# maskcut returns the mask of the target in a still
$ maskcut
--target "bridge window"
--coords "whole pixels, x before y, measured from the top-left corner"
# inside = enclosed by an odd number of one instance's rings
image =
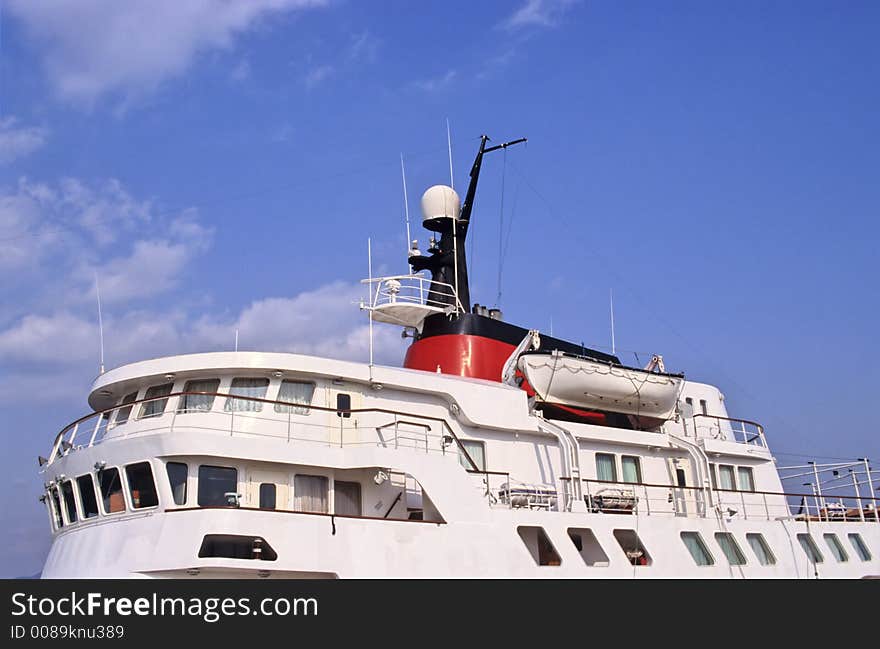
[[[196,380],[187,381],[184,387],[184,392],[202,392],[210,394],[186,394],[181,396],[178,412],[187,412],[210,411],[212,408],[214,400],[214,393],[218,392],[220,381],[219,379],[198,379]]]
[[[282,413],[288,413],[292,412],[295,414],[308,415],[310,411],[309,407],[312,401],[315,389],[315,384],[311,382],[306,382],[289,380],[285,380],[281,383],[277,400],[296,405],[292,406],[276,403],[274,407],[275,412]]]
[[[133,406],[125,404],[131,404],[136,400],[138,392],[136,391],[124,396],[121,402],[122,406],[117,410],[114,425],[121,425],[126,423],[130,416]]]
[[[350,418],[351,416],[351,395],[347,393],[337,393],[336,401],[337,417]]]
[[[826,542],[835,558],[839,562],[847,562],[849,559],[848,555],[836,534],[832,533],[826,533],[824,536]]]
[[[858,533],[851,533],[847,536],[862,561],[870,561],[873,556]]]
[[[745,565],[746,559],[732,533],[726,532],[720,532],[715,534],[715,538],[730,564],[734,566]]]
[[[621,457],[623,480],[626,483],[642,483],[642,478],[640,464],[640,458],[636,456],[631,456],[623,455]]]
[[[701,411],[703,415],[708,415],[708,408],[706,399],[702,399],[698,402],[700,403]]]
[[[334,513],[341,516],[361,516],[362,512],[361,495],[361,486],[359,482],[337,481],[334,482]]]
[[[617,476],[615,456],[613,454],[597,453],[596,454],[597,477],[599,481],[617,482]]]
[[[118,469],[114,468],[100,470],[97,474],[104,512],[106,514],[121,512],[126,509],[120,475]]]
[[[641,542],[639,537],[634,530],[626,529],[616,529],[613,534],[630,563],[634,566],[651,566],[652,560],[646,549]]]
[[[751,467],[738,467],[737,473],[738,477],[739,487],[742,491],[754,492],[755,488],[753,470]]]
[[[469,440],[461,440],[461,446],[474,462],[478,471],[486,471],[485,445],[483,441]],[[464,453],[459,453],[460,464],[467,469],[473,468],[467,460]]]
[[[609,565],[609,560],[592,530],[585,528],[568,528],[568,535],[587,566],[596,567],[604,567]]]
[[[53,511],[55,521],[57,530],[64,526],[64,522],[62,514],[60,499],[57,488],[50,489],[51,499],[51,503],[50,505]]]
[[[561,560],[551,541],[542,527],[532,526],[518,526],[517,531],[524,544],[531,555],[536,564],[540,566],[561,566]]]
[[[747,540],[759,562],[762,566],[773,565],[777,564],[774,556],[762,534],[758,533],[748,533],[746,536]]]
[[[149,387],[145,395],[145,399],[155,399],[151,401],[146,401],[142,404],[139,417],[140,419],[158,416],[163,414],[168,401],[167,398],[159,398],[170,394],[173,387],[173,382]]]
[[[712,489],[718,489],[717,474],[717,469],[715,463],[709,463],[709,469],[711,485]]]
[[[269,379],[265,378],[233,378],[229,393],[239,397],[248,397],[246,398],[237,398],[231,397],[227,399],[224,406],[224,410],[228,412],[233,411],[258,412],[262,411],[263,403],[251,399],[265,399],[269,383]]]
[[[265,540],[261,537],[233,535],[221,535],[211,534],[204,537],[198,553],[198,558],[224,558],[247,559],[273,561],[277,559],[277,554]]]
[[[172,462],[166,462],[166,471],[169,479],[173,500],[176,505],[183,505],[186,503],[187,491],[188,467],[186,463]]]
[[[92,477],[90,474],[79,476],[76,480],[80,494],[80,498],[83,509],[83,515],[84,519],[95,517],[99,514],[96,494]]]
[[[135,464],[127,465],[125,469],[132,504],[135,509],[154,507],[158,505],[158,497],[154,480],[151,466],[149,462],[141,462]]]
[[[237,497],[233,499],[226,494],[236,494],[238,489],[237,474],[237,469],[232,467],[201,465],[199,469],[198,482],[198,506],[227,506],[237,503]]]
[[[276,485],[273,483],[261,483],[259,486],[259,508],[264,509],[276,509]]]
[[[682,540],[695,562],[699,566],[709,566],[714,565],[714,559],[704,543],[701,536],[698,532],[686,531],[680,534]]]
[[[69,523],[74,523],[78,520],[76,503],[74,495],[72,481],[68,480],[62,483],[61,490]]]
[[[815,564],[823,563],[824,559],[822,555],[811,536],[805,533],[801,533],[797,535],[799,543],[810,561]]]
[[[328,478],[324,476],[304,475],[294,475],[294,509],[301,512],[328,513]]]
[[[718,465],[719,488],[723,490],[736,490],[736,485],[734,471],[734,467],[729,465]]]

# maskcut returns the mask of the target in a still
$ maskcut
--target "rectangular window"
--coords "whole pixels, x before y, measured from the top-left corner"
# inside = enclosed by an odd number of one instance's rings
[[[642,478],[640,464],[640,457],[623,455],[621,458],[622,466],[622,472],[623,482],[628,483],[642,483]]]
[[[822,563],[824,560],[822,555],[811,536],[805,533],[802,533],[797,535],[798,540],[808,558],[812,563],[817,564]]]
[[[135,509],[154,507],[158,505],[158,497],[154,480],[151,466],[149,462],[141,462],[136,464],[126,465],[125,470],[132,504]]]
[[[476,469],[480,471],[486,471],[485,445],[483,441],[467,440],[461,440],[462,447],[467,453],[476,465]],[[466,458],[464,453],[459,453],[460,464],[467,469],[473,468]]]
[[[273,483],[262,483],[259,487],[259,507],[262,509],[276,509],[276,485]]]
[[[166,462],[166,470],[169,480],[173,500],[176,505],[182,505],[186,504],[187,492],[188,465],[184,463],[174,462]]]
[[[712,489],[718,489],[717,474],[716,466],[713,462],[709,464],[709,469],[711,485]]]
[[[51,499],[51,505],[53,512],[57,529],[64,527],[64,522],[62,514],[60,499],[57,488],[50,489]]]
[[[597,479],[602,481],[615,482],[617,481],[617,477],[615,456],[613,454],[597,453],[596,455]]]
[[[748,533],[746,536],[747,540],[758,560],[760,564],[764,566],[777,564],[774,556],[762,534],[758,533]]]
[[[303,512],[328,513],[328,478],[324,476],[302,475],[294,475],[294,510]]]
[[[254,399],[265,399],[269,383],[269,378],[233,378],[229,392],[232,395],[248,398],[227,398],[224,407],[225,411],[261,412],[263,408],[263,402],[251,400]]]
[[[310,412],[309,406],[311,405],[315,389],[315,384],[311,382],[307,382],[288,380],[283,380],[280,386],[277,401],[281,401],[286,403],[295,404],[293,407],[286,405],[276,403],[274,407],[275,412],[282,413],[288,413],[292,412],[295,414],[308,415]]]
[[[734,471],[734,467],[729,465],[718,465],[719,488],[723,490],[735,490],[736,488]]]
[[[78,520],[77,511],[72,482],[68,480],[62,483],[61,490],[64,502],[68,520],[70,523],[74,523]]]
[[[124,396],[121,402],[122,406],[117,410],[115,420],[115,425],[120,425],[125,424],[128,420],[133,407],[134,406],[125,404],[132,404],[137,398],[138,391],[136,391]]]
[[[871,553],[858,533],[851,533],[847,536],[862,561],[870,561],[872,557]]]
[[[125,511],[125,504],[120,475],[118,469],[114,468],[100,470],[97,475],[105,515]]]
[[[706,400],[702,399],[701,399],[699,403],[700,403],[701,411],[703,415],[708,415],[708,409]]]
[[[738,467],[737,472],[739,487],[741,491],[755,492],[755,487],[753,473],[753,469],[750,467]]]
[[[78,488],[80,493],[80,498],[83,510],[83,518],[87,519],[98,516],[98,507],[96,494],[93,480],[91,474],[80,476],[76,479]]]
[[[720,532],[715,534],[715,538],[730,564],[735,566],[746,565],[746,559],[739,546],[732,534],[728,532]]]
[[[173,387],[173,383],[168,383],[147,388],[144,399],[156,399],[152,401],[146,401],[142,404],[139,417],[140,419],[158,416],[163,414],[168,401],[167,397],[163,399],[159,398],[167,395],[171,393]]]
[[[823,535],[833,555],[838,562],[847,562],[849,559],[848,555],[836,534],[832,533],[827,533]]]
[[[676,476],[676,482],[678,487],[687,487],[686,475],[686,471],[682,468],[678,468],[675,470]]]
[[[695,532],[681,532],[681,537],[685,545],[695,562],[699,566],[710,566],[714,564],[714,559],[705,545],[699,533]]]
[[[361,486],[359,482],[338,481],[334,481],[334,511],[336,515],[345,516],[362,516],[361,493]]]
[[[346,393],[338,393],[336,399],[337,417],[350,418],[351,416],[351,395]]]
[[[211,411],[214,400],[214,393],[218,392],[220,381],[219,379],[198,379],[185,382],[183,391],[187,393],[211,393],[209,394],[186,394],[181,396],[178,408],[179,413],[206,411]]]
[[[237,503],[237,498],[232,499],[226,494],[237,494],[237,468],[202,465],[199,467],[198,484],[198,506],[226,506]]]

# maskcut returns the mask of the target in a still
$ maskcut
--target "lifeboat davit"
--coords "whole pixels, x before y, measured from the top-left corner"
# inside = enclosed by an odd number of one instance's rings
[[[619,413],[644,418],[667,420],[673,417],[684,383],[684,376],[634,368],[569,354],[555,350],[546,352],[532,352],[521,355],[517,365],[539,400],[549,403],[565,404],[586,409]]]

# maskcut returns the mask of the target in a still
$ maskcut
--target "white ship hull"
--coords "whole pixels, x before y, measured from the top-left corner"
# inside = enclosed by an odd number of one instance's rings
[[[617,366],[581,357],[539,353],[520,356],[518,367],[541,400],[584,408],[666,420],[673,416],[684,381],[683,377]]]

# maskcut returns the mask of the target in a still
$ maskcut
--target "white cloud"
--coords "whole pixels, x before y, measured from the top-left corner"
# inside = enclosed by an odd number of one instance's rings
[[[280,14],[325,5],[325,0],[7,0],[8,12],[22,23],[28,35],[38,48],[49,79],[59,98],[88,107],[104,95],[114,95],[127,103],[153,91],[164,81],[183,74],[199,55],[212,50],[231,48],[237,36]]]
[[[437,92],[444,89],[450,85],[457,76],[457,72],[454,70],[450,70],[441,76],[414,82],[414,86],[426,92]]]
[[[19,126],[16,117],[9,117],[0,119],[0,165],[10,163],[19,158],[29,155],[44,145],[48,137],[48,131],[45,127]]]
[[[376,60],[379,47],[381,43],[380,40],[375,37],[367,30],[366,30],[352,37],[351,44],[349,48],[349,59],[353,61],[372,63]]]
[[[333,74],[334,68],[329,65],[318,65],[318,66],[311,68],[307,73],[304,80],[307,88],[311,89],[326,79]]]
[[[574,4],[575,0],[526,0],[526,2],[501,23],[502,27],[512,30],[528,27],[553,27],[558,25],[563,14]]]

